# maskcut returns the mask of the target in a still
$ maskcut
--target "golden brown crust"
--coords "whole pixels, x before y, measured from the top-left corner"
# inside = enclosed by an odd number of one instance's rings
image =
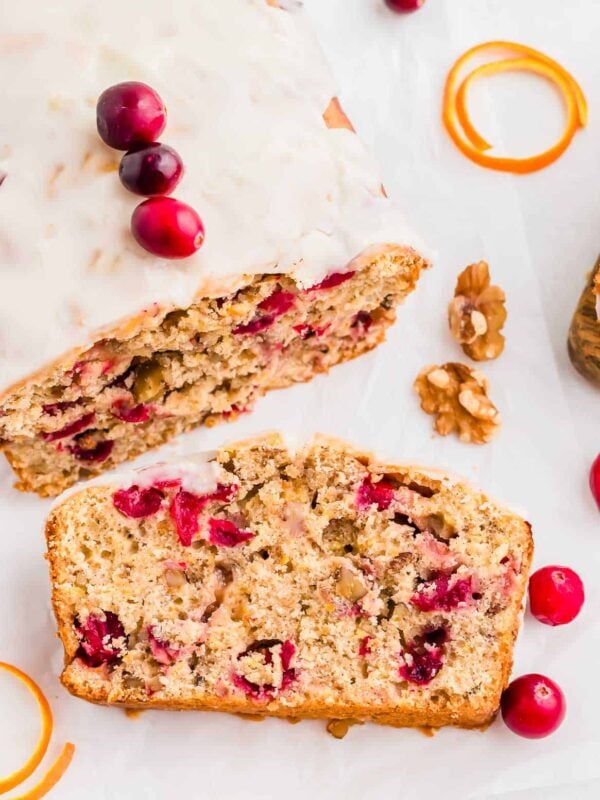
[[[76,656],[79,643],[72,626],[72,609],[59,588],[72,578],[61,554],[60,544],[75,502],[87,492],[94,491],[101,499],[103,488],[84,489],[57,506],[49,518],[46,530],[54,606],[59,635],[65,648],[65,668],[61,680],[70,693],[90,702],[136,708],[225,711],[230,713],[289,718],[355,719],[394,726],[437,727],[452,725],[469,728],[478,728],[490,723],[497,711],[501,693],[508,682],[512,665],[512,650],[518,632],[519,620],[533,548],[530,526],[514,515],[495,506],[483,495],[456,481],[443,472],[375,460],[369,452],[352,448],[332,437],[318,436],[313,446],[318,461],[318,450],[344,453],[366,467],[371,474],[395,478],[404,486],[413,486],[422,493],[442,491],[456,493],[458,498],[467,498],[472,508],[481,510],[482,519],[490,517],[519,553],[520,565],[506,612],[512,622],[497,633],[495,664],[484,689],[473,695],[456,696],[448,705],[431,703],[425,695],[416,695],[401,703],[375,706],[370,702],[320,702],[309,697],[299,704],[289,703],[285,697],[260,702],[242,695],[190,697],[163,697],[151,694],[143,699],[119,696],[103,676],[102,668],[92,670],[82,667]],[[224,462],[242,463],[245,457],[258,449],[286,450],[285,441],[278,433],[271,433],[223,447],[219,458]]]
[[[242,699],[217,700],[200,704],[194,701],[155,700],[151,697],[144,703],[109,701],[106,692],[89,690],[82,694],[81,686],[63,671],[60,682],[72,695],[98,705],[108,705],[141,710],[210,711],[248,716],[273,717],[298,720],[311,719],[350,719],[395,727],[425,727],[437,728],[449,726],[464,728],[479,728],[492,722],[498,711],[499,691],[490,692],[489,700],[472,705],[465,701],[464,706],[446,712],[430,706],[426,709],[406,709],[399,713],[388,712],[374,713],[372,707],[358,704],[352,705],[307,704],[302,709],[286,707],[276,703],[270,703],[263,709]],[[507,685],[507,679],[500,691]]]

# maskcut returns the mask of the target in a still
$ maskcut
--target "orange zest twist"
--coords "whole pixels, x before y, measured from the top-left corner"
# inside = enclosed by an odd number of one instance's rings
[[[14,800],[40,800],[55,786],[69,766],[75,750],[75,746],[71,743],[67,743],[63,747],[62,751],[54,763],[39,783],[23,794],[12,799]]]
[[[32,753],[23,766],[5,778],[0,778],[0,794],[7,792],[19,785],[29,778],[39,765],[47,751],[52,734],[53,726],[53,720],[50,706],[41,688],[26,674],[11,664],[0,662],[0,669],[4,670],[22,682],[37,701],[39,707],[41,719],[41,732],[37,743]],[[55,785],[69,765],[75,749],[73,744],[67,743],[58,758],[41,781],[31,789],[13,800],[37,800],[42,797]]]
[[[585,97],[574,77],[557,62],[543,53],[521,44],[504,41],[491,41],[471,48],[457,60],[449,73],[445,84],[442,115],[444,125],[454,143],[462,153],[477,164],[490,169],[521,174],[533,172],[545,167],[557,160],[568,147],[578,129],[585,127],[587,120],[587,106]],[[467,93],[473,82],[479,78],[506,71],[528,71],[533,72],[551,81],[559,88],[566,102],[567,121],[563,134],[557,143],[543,153],[523,158],[496,157],[487,153],[492,147],[476,130],[469,116],[467,108]],[[520,57],[496,60],[476,67],[460,82],[459,75],[466,62],[481,52],[498,49],[515,53]]]

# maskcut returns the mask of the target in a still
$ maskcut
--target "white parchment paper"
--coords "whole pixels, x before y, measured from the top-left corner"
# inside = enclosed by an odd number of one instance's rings
[[[600,647],[600,524],[586,484],[588,465],[596,454],[600,396],[573,373],[565,354],[566,329],[586,273],[600,248],[600,57],[600,5],[591,0],[431,0],[415,15],[393,16],[379,0],[306,0],[305,5],[340,79],[342,100],[356,127],[382,163],[386,187],[439,256],[403,309],[387,343],[375,352],[307,385],[276,393],[260,402],[255,413],[231,425],[200,431],[165,449],[160,456],[213,447],[220,442],[278,427],[304,435],[318,430],[335,434],[395,458],[444,467],[465,475],[531,520],[536,540],[535,564],[564,563],[580,571],[589,595],[584,612],[572,625],[554,630],[527,617],[516,651],[515,674],[540,670],[559,682],[568,697],[568,715],[562,728],[547,740],[532,742],[515,737],[498,721],[485,733],[445,730],[430,739],[417,732],[366,725],[353,728],[343,742],[326,735],[323,723],[249,722],[218,714],[147,712],[132,720],[120,710],[95,707],[69,697],[57,681],[62,656],[50,610],[42,526],[48,503],[14,492],[8,468],[0,466],[0,659],[13,662],[40,680],[53,705],[56,726],[51,755],[68,739],[78,746],[72,766],[51,796],[65,800],[170,800],[174,798],[341,799],[411,798],[546,800],[597,797],[600,786],[600,696],[597,687]],[[590,102],[590,124],[558,163],[534,176],[514,177],[485,171],[462,158],[443,132],[438,118],[444,77],[452,61],[470,45],[501,37],[536,46],[563,62],[579,79]],[[477,448],[434,436],[410,386],[424,364],[463,358],[447,332],[445,313],[458,270],[481,257],[489,260],[493,277],[508,293],[507,349],[500,360],[484,366],[505,424],[493,444]],[[562,110],[553,90],[534,77],[504,75],[473,88],[473,109],[481,130],[511,153],[525,154],[551,143],[562,127]],[[0,775],[16,767],[34,740],[36,723],[25,694],[0,672]]]

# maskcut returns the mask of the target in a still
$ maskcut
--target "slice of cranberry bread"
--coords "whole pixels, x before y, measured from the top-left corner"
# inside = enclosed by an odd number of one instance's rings
[[[2,117],[0,163],[0,446],[18,477],[18,488],[51,496],[200,424],[235,419],[268,390],[307,380],[378,345],[395,317],[395,308],[414,287],[426,262],[416,251],[420,246],[398,209],[382,190],[380,176],[335,97],[336,85],[305,21],[301,3],[269,0],[179,0],[175,3],[111,0],[99,3],[66,0],[39,4],[34,16],[26,4],[12,3],[0,30],[0,69],[16,112]],[[163,139],[181,155],[186,173],[176,193],[200,215],[207,231],[201,250],[177,262],[151,253],[139,245],[128,227],[141,197],[124,189],[118,177],[119,154],[104,143],[96,131],[95,100],[116,81],[142,81],[158,92],[169,111]]]
[[[444,475],[411,467],[385,465],[339,442],[321,438],[294,453],[275,435],[225,447],[201,461],[162,465],[138,471],[111,483],[96,481],[57,502],[46,525],[54,607],[65,652],[63,682],[70,692],[90,701],[136,707],[216,710],[280,716],[366,719],[399,726],[481,726],[493,718],[508,676],[532,551],[531,526],[480,493]]]
[[[0,446],[20,479],[18,488],[54,496],[81,478],[88,478],[200,424],[213,425],[251,411],[257,399],[270,390],[309,380],[337,364],[365,353],[384,340],[386,329],[396,320],[396,306],[414,287],[424,263],[416,253],[389,246],[362,257],[354,270],[334,274],[306,291],[300,288],[290,276],[260,275],[243,288],[226,296],[199,301],[191,307],[162,314],[131,336],[111,336],[0,402]]]

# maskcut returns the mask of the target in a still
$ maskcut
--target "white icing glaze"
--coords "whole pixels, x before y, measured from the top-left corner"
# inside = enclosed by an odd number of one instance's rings
[[[215,459],[217,454],[213,451],[203,453],[195,454],[169,462],[161,462],[148,467],[118,471],[111,474],[97,477],[69,488],[52,502],[50,509],[54,509],[71,497],[92,487],[108,487],[116,489],[128,488],[133,485],[145,488],[150,487],[161,481],[179,480],[184,490],[200,495],[209,494],[215,491],[219,482],[231,483],[231,477]]]
[[[88,344],[102,330],[133,314],[163,306],[186,306],[211,283],[217,295],[242,274],[290,272],[302,286],[312,285],[332,271],[343,271],[348,261],[370,244],[391,242],[419,247],[417,241],[391,203],[380,194],[378,172],[353,132],[327,129],[321,117],[336,89],[296,3],[285,3],[293,12],[268,7],[265,0],[101,0],[62,0],[58,2],[19,1],[3,14],[0,43],[3,106],[0,123],[0,223],[0,391],[71,349]],[[124,80],[142,80],[158,90],[168,107],[168,124],[160,139],[179,150],[187,170],[175,196],[193,205],[204,220],[207,241],[196,255],[179,262],[161,260],[140,249],[129,232],[130,215],[140,199],[123,189],[115,170],[120,154],[103,145],[95,130],[95,102],[104,88]]]
[[[123,476],[120,481],[121,486],[125,487],[135,484],[142,487],[149,487],[159,482],[177,479],[181,481],[182,488],[186,491],[200,495],[209,494],[215,491],[218,483],[225,474],[222,466],[210,458],[215,453],[186,458],[187,460],[171,463],[161,463],[154,466],[139,470],[127,477]],[[228,476],[227,483],[232,482]]]

